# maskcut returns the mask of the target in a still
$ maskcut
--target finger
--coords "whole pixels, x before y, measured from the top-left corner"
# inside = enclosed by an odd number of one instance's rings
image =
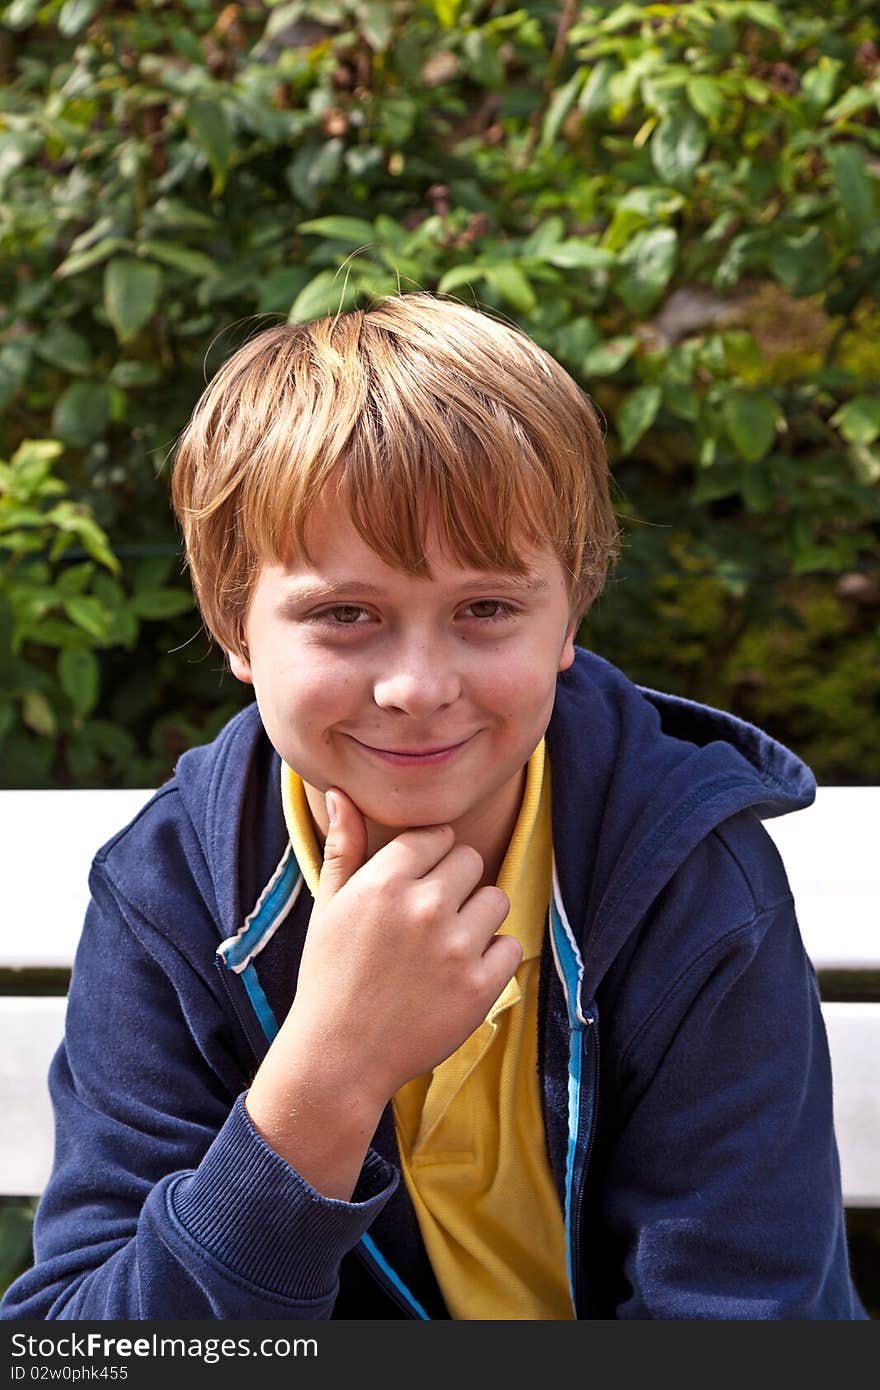
[[[479,889],[470,896],[459,911],[459,917],[479,944],[481,950],[485,950],[510,913],[510,902],[506,893],[495,885],[487,885]]]
[[[414,879],[427,875],[453,847],[455,842],[454,832],[450,825],[438,825],[406,830],[378,850],[371,861],[375,869]]]
[[[329,823],[325,843],[317,899],[321,904],[333,897],[365,862],[367,847],[367,831],[364,818],[353,800],[337,787],[328,789],[326,800]]]
[[[484,871],[484,860],[474,847],[460,843],[454,845],[421,880],[439,891],[452,910],[458,911],[478,886]]]
[[[517,939],[509,935],[499,934],[493,937],[483,954],[481,964],[482,978],[490,1004],[496,1000],[509,981],[513,978],[522,960],[523,948]]]

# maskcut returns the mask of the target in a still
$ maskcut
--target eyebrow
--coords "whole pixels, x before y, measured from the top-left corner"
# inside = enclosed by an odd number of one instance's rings
[[[381,598],[384,592],[383,588],[354,577],[308,584],[294,585],[283,596],[282,605],[333,598],[341,594],[355,594],[366,597]],[[499,583],[529,594],[540,594],[549,588],[548,581],[538,576],[520,576],[500,571],[496,574],[479,575],[465,580],[457,588],[462,591],[475,588],[491,588]]]

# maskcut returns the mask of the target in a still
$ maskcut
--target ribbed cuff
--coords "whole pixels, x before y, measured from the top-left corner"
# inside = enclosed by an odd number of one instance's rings
[[[171,1210],[185,1231],[227,1268],[277,1296],[297,1301],[325,1297],[335,1286],[340,1261],[366,1231],[397,1187],[400,1174],[373,1150],[368,1150],[351,1203],[322,1196],[264,1141],[251,1124],[242,1094],[196,1170],[176,1181],[167,1194]]]

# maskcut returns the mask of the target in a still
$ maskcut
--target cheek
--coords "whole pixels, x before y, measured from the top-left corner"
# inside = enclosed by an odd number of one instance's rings
[[[529,649],[512,660],[510,652],[496,660],[485,659],[475,675],[475,689],[480,692],[480,698],[500,716],[513,720],[537,717],[543,713],[549,701],[551,705],[555,695],[557,671],[548,669],[546,655]]]
[[[297,725],[303,732],[316,729],[346,714],[360,687],[350,664],[325,656],[317,656],[306,649],[272,669],[255,675],[255,687],[258,699],[262,696],[280,716],[296,720]]]

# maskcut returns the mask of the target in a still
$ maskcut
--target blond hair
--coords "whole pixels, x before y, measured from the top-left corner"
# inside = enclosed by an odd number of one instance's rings
[[[572,617],[579,620],[596,598],[617,555],[618,533],[609,498],[607,465],[600,428],[591,403],[563,368],[521,331],[453,300],[421,292],[387,297],[369,307],[299,325],[280,325],[261,332],[226,361],[200,398],[177,447],[172,484],[173,505],[182,528],[195,591],[205,624],[225,650],[242,652],[248,604],[261,563],[302,556],[312,564],[305,533],[309,515],[320,498],[337,497],[361,537],[386,563],[414,576],[432,577],[425,553],[427,512],[432,508],[449,551],[464,565],[526,574],[522,545],[551,546],[565,570]]]

